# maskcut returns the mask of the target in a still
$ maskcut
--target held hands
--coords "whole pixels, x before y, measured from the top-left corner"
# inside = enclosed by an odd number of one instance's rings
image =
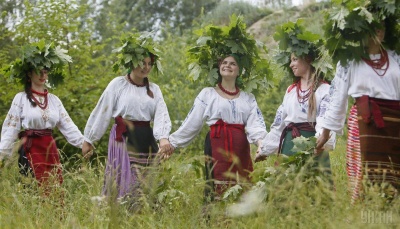
[[[262,150],[261,148],[262,144],[262,142],[260,139],[257,144],[258,146],[257,152],[256,153],[255,162],[258,162],[266,160],[267,156],[268,155],[265,155],[261,154]]]
[[[174,150],[174,148],[170,143],[168,139],[162,138],[164,139],[160,139],[160,148],[158,153],[159,157],[163,160],[168,159],[172,154]]]
[[[82,146],[82,154],[85,159],[87,159],[91,157],[92,156],[94,147],[89,143],[85,141],[84,142]]]
[[[263,155],[258,152],[257,153],[255,158],[255,162],[258,162],[266,160],[268,156],[267,155]]]
[[[317,155],[321,154],[324,150],[324,146],[327,141],[329,140],[330,136],[330,130],[326,129],[323,129],[322,134],[318,137],[316,142],[316,146],[314,150],[314,154]]]

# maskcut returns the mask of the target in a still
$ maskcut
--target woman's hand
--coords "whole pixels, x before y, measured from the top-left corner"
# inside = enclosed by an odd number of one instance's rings
[[[255,162],[258,162],[266,160],[266,159],[268,156],[267,155],[263,155],[258,152],[257,153],[255,158]]]
[[[324,151],[324,147],[325,143],[329,140],[330,136],[330,130],[324,128],[322,131],[322,134],[318,137],[316,142],[316,146],[314,150],[314,154],[318,155],[322,153]]]
[[[164,139],[160,139],[159,144],[160,142],[160,148],[158,153],[160,157],[162,160],[167,159],[171,156],[174,150],[174,148],[170,143],[168,139],[162,138]]]
[[[89,143],[85,141],[84,142],[82,146],[82,154],[85,159],[86,157],[86,159],[91,157],[92,156],[94,147]]]
[[[262,148],[262,140],[258,140],[257,143],[258,146],[255,159],[255,162],[257,162],[265,160],[267,157],[266,155],[262,155],[261,153],[262,151],[261,146]]]

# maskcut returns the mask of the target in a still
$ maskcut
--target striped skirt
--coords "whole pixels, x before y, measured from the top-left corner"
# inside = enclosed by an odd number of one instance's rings
[[[139,127],[135,128],[136,132],[128,133],[125,135],[129,137],[122,138],[122,141],[117,141],[117,126],[116,124],[111,128],[108,147],[108,157],[106,167],[104,185],[102,191],[102,195],[113,196],[119,198],[127,196],[135,195],[136,192],[145,173],[143,168],[145,168],[153,164],[155,155],[158,151],[158,147],[154,138],[152,130],[150,127]],[[140,139],[133,139],[134,135],[139,135],[142,137],[146,137],[147,141],[143,141]],[[144,151],[138,151],[133,149],[141,149]]]
[[[357,109],[355,105],[353,105],[350,110],[348,118],[348,136],[347,143],[346,164],[346,168],[349,181],[349,189],[351,197],[352,203],[353,203],[358,199],[360,192],[362,181],[362,171],[361,150],[359,136],[358,118],[357,113]]]
[[[357,107],[353,106],[350,111],[348,123],[349,129],[347,155],[347,169],[350,183],[350,188],[353,204],[358,198],[362,189],[363,177],[368,183],[377,184],[388,183],[398,190],[400,189],[400,108],[392,109],[382,106],[378,107],[382,115],[383,124],[379,126],[374,122],[365,122],[360,115],[360,109],[357,113]]]

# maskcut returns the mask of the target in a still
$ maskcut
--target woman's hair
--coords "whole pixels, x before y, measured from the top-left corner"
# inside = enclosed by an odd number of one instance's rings
[[[147,94],[152,98],[154,98],[154,95],[150,88],[149,81],[148,77],[145,77],[144,79],[144,83],[146,86]],[[148,54],[150,58],[151,62],[150,61],[151,65],[152,67],[153,65],[155,62],[155,60],[156,56],[150,52],[148,52]]]
[[[317,106],[316,101],[315,93],[317,89],[320,85],[323,77],[322,76],[319,71],[317,71],[315,67],[311,65],[311,62],[314,60],[312,56],[307,55],[299,58],[303,58],[306,62],[310,64],[311,69],[311,72],[309,80],[312,82],[311,90],[309,100],[308,114],[307,115],[308,120],[313,120],[314,117],[316,117]],[[301,79],[296,79],[299,80]]]
[[[30,102],[33,107],[36,107],[37,105],[33,99],[32,97],[33,97],[32,91],[31,89],[32,85],[31,84],[31,79],[28,74],[26,74],[26,78],[25,82],[24,89],[26,93],[28,101]]]
[[[144,79],[144,83],[146,86],[146,88],[148,96],[151,96],[149,97],[154,98],[154,95],[150,88],[149,83],[148,77],[145,77]]]

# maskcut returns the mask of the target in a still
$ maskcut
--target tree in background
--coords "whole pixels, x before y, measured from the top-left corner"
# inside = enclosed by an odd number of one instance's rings
[[[140,31],[159,31],[163,28],[169,25],[170,30],[182,36],[183,30],[191,28],[193,20],[197,18],[201,13],[203,8],[205,13],[211,11],[220,0],[198,0],[194,1],[190,0],[138,0],[134,1],[128,0],[113,0],[109,1],[103,1],[100,3],[101,7],[101,12],[98,19],[108,21],[109,19],[103,15],[109,15],[109,11],[118,16],[117,19],[117,24],[121,24],[123,26],[123,30],[128,31],[134,28]]]

